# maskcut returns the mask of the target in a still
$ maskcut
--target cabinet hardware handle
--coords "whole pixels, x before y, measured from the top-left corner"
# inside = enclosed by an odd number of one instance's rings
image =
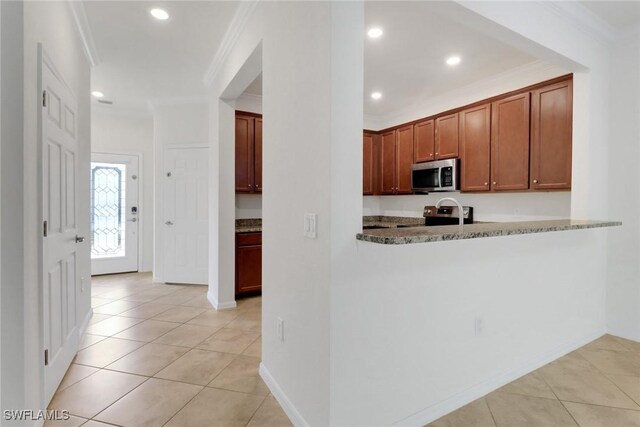
[[[487,186],[490,184],[487,182],[485,182],[484,185]]]
[[[495,185],[498,183],[495,181],[494,180],[492,184]]]
[[[438,155],[440,153],[437,152],[434,154]]]
[[[537,178],[536,180],[535,178],[533,181],[534,184],[537,184],[538,182]]]

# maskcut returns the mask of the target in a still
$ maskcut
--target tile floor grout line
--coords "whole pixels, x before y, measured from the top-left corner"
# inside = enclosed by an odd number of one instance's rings
[[[249,419],[245,425],[245,427],[249,425],[259,410],[266,401],[268,396],[268,393],[262,400],[261,402],[254,411]]]
[[[624,408],[616,406],[612,406],[608,405],[592,403],[586,402],[576,401],[568,399],[560,400],[562,402],[572,403],[586,405],[590,406],[594,406],[612,409],[617,410],[626,410],[630,411],[639,412],[640,414],[640,409]]]
[[[487,395],[480,397],[483,399],[486,406],[491,416],[495,427],[498,427],[498,424],[496,420],[492,410],[487,399],[486,400]]]

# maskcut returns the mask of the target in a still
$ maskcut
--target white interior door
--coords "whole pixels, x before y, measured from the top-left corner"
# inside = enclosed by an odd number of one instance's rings
[[[140,218],[138,201],[139,185],[138,156],[132,155],[97,153],[93,153],[91,167],[91,267],[92,275],[138,271],[138,241]]]
[[[208,284],[208,148],[170,148],[165,151],[164,189],[164,281],[172,283]]]
[[[77,272],[77,251],[85,244],[77,234],[77,212],[76,203],[78,198],[76,180],[78,168],[77,115],[77,101],[49,60],[42,52],[40,64],[40,80],[42,99],[39,124],[41,133],[42,161],[42,200],[43,238],[42,242],[43,304],[43,321],[45,360],[44,376],[45,382],[45,399],[49,402],[77,351],[79,340],[76,313],[76,295],[79,283]]]

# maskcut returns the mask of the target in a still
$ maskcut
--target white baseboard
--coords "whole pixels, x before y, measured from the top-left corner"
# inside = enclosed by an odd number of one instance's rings
[[[541,355],[530,359],[522,364],[517,368],[492,378],[474,386],[443,401],[396,422],[392,425],[403,426],[423,426],[430,423],[455,410],[513,381],[586,344],[607,333],[603,327],[602,329],[572,341],[568,344],[562,345],[557,347],[552,350]]]
[[[207,298],[208,300],[213,306],[216,310],[222,310],[234,308],[237,306],[236,301],[231,301],[219,303],[217,299],[212,293],[208,292],[207,294]]]
[[[79,337],[82,337],[85,333],[91,319],[93,315],[93,307],[92,309],[91,307],[82,323],[79,326]]]
[[[261,361],[259,368],[259,374],[270,390],[272,394],[276,399],[295,427],[307,427],[309,425],[292,403],[272,376],[264,364]]]

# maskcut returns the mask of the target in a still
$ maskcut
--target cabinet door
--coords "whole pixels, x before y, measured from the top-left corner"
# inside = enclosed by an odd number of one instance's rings
[[[487,104],[460,112],[460,145],[461,167],[461,191],[490,191],[490,148],[491,105]]]
[[[254,120],[252,117],[240,116],[236,116],[235,123],[235,170],[236,192],[251,192],[253,184],[253,164],[254,160],[253,151],[254,129]]]
[[[435,131],[434,120],[427,120],[414,125],[414,162],[416,163],[436,160],[435,159]]]
[[[251,245],[247,246],[238,246],[236,250],[236,294],[250,293],[260,291],[261,289],[261,274],[262,254],[261,245]]]
[[[262,123],[262,118],[256,118],[254,122],[255,123],[254,128],[254,188],[255,192],[261,192],[262,190]]]
[[[435,158],[438,159],[456,158],[459,154],[459,137],[458,112],[450,115],[439,117],[435,119],[435,148],[436,146]]]
[[[411,194],[411,172],[414,154],[413,152],[414,142],[414,130],[413,125],[409,125],[397,130],[396,151],[396,194]]]
[[[571,189],[572,148],[572,81],[567,81],[548,86],[532,92],[532,111],[531,115],[532,123],[531,156],[531,189]]]
[[[491,185],[493,190],[500,191],[527,190],[529,186],[529,142],[530,96],[528,92],[494,102],[492,106],[491,151]]]
[[[381,191],[382,194],[394,194],[396,185],[395,177],[396,175],[395,169],[396,157],[396,131],[391,131],[381,135],[381,148],[380,152],[381,156],[380,169]]]
[[[370,195],[374,194],[374,135],[365,133],[363,136],[363,195]]]

